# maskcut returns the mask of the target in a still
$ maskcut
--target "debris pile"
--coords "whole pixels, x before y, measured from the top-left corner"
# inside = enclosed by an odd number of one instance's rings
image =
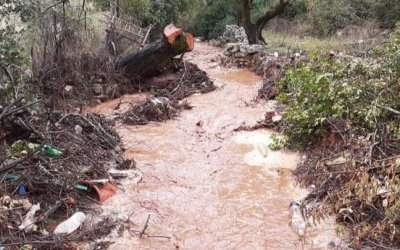
[[[207,93],[217,89],[205,72],[199,69],[197,65],[179,60],[173,60],[163,71],[160,76],[154,77],[145,83],[144,87],[148,90],[153,93],[154,96],[148,98],[140,104],[131,107],[129,111],[123,115],[123,122],[132,125],[146,124],[152,121],[158,122],[174,118],[179,114],[181,110],[192,108],[188,103],[182,100],[191,95],[197,93]]]
[[[118,149],[119,138],[110,128],[110,124],[98,115],[86,115],[75,113],[65,113],[61,112],[41,113],[30,112],[20,106],[23,112],[16,112],[2,120],[5,125],[2,129],[1,146],[2,157],[0,161],[0,232],[3,246],[19,248],[30,244],[40,248],[42,244],[69,248],[71,242],[77,243],[90,240],[90,237],[96,236],[105,230],[108,233],[113,224],[99,227],[85,224],[80,215],[81,223],[75,226],[75,230],[69,231],[70,235],[64,235],[59,238],[54,238],[51,225],[59,223],[61,218],[65,220],[67,215],[78,211],[83,212],[89,208],[87,204],[100,201],[104,198],[104,186],[111,185],[112,177],[108,174],[108,170],[124,163],[122,151]],[[84,229],[75,231],[82,224]]]
[[[110,58],[99,54],[89,53],[84,53],[80,56],[76,55],[71,55],[67,56],[57,65],[44,69],[38,78],[39,92],[43,94],[48,99],[49,105],[66,110],[70,110],[74,108],[95,103],[96,100],[104,101],[110,99],[119,97],[123,93],[134,91],[133,80],[128,78],[121,73],[115,71],[113,63]]]
[[[180,103],[176,101],[172,101],[166,97],[149,97],[144,101],[140,104],[133,106],[128,112],[124,114],[123,121],[125,124],[134,125],[142,125],[146,124],[150,122],[159,122],[167,120],[173,119],[178,116],[179,112],[183,109],[191,109],[190,105],[186,102]]]
[[[210,79],[207,74],[207,73],[199,69],[198,66],[192,63],[179,60],[174,60],[163,70],[161,77],[156,77],[150,80],[148,84],[150,90],[153,90],[155,96],[167,97],[172,100],[181,100],[191,95],[198,93],[207,93],[212,91],[216,89],[215,85]]]
[[[82,20],[83,8],[78,18],[68,18],[62,1],[47,9],[39,21],[40,28],[35,33],[31,50],[32,64],[32,77],[27,95],[23,97],[19,90],[15,88],[10,97],[11,102],[1,99],[0,112],[0,248],[13,249],[82,249],[79,243],[94,241],[107,234],[114,228],[115,222],[108,219],[96,223],[90,217],[91,204],[103,202],[118,192],[118,178],[135,178],[140,182],[140,175],[118,171],[135,168],[135,162],[124,160],[119,136],[110,128],[114,125],[101,116],[81,113],[85,106],[142,90],[151,92],[155,97],[150,98],[140,105],[132,108],[127,123],[143,124],[149,121],[160,121],[175,117],[181,109],[191,107],[185,102],[180,102],[183,98],[196,93],[205,93],[215,89],[213,82],[196,65],[175,59],[161,70],[157,66],[156,72],[160,74],[150,79],[126,75],[116,70],[114,56],[107,52],[107,48],[98,48],[93,30],[86,27],[86,16]],[[63,5],[63,11],[57,12],[52,9],[59,5]],[[163,58],[163,62],[173,56],[168,55]],[[194,46],[188,38],[187,45]],[[98,249],[96,245],[89,249]]]

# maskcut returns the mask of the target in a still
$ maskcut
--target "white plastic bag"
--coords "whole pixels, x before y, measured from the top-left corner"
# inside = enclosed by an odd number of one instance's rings
[[[24,219],[20,226],[19,227],[20,230],[25,230],[25,232],[27,232],[31,231],[34,226],[35,221],[34,217],[36,212],[39,210],[40,210],[40,203],[33,205],[30,209],[30,211],[26,214]]]
[[[77,230],[85,220],[86,217],[84,213],[80,212],[77,212],[68,219],[61,223],[55,228],[54,233],[55,234],[70,234]]]

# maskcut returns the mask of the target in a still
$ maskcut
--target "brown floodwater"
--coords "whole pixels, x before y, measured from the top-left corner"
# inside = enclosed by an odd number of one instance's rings
[[[219,67],[212,59],[222,51],[204,44],[197,44],[196,49],[185,56],[188,61],[195,62],[214,79],[218,89],[211,93],[191,96],[188,100],[194,108],[181,114],[179,118],[167,122],[142,126],[121,126],[116,127],[127,149],[125,156],[136,160],[137,166],[143,173],[143,180],[138,184],[125,180],[124,191],[116,195],[103,206],[105,215],[117,217],[125,221],[129,218],[130,230],[126,230],[121,236],[111,236],[115,243],[109,248],[118,250],[125,249],[326,249],[329,242],[336,239],[333,221],[328,221],[321,225],[308,229],[305,241],[301,241],[289,228],[288,208],[290,201],[305,197],[306,191],[295,186],[291,171],[295,168],[298,156],[295,152],[285,151],[270,151],[267,146],[271,139],[272,132],[267,130],[259,130],[251,132],[233,132],[235,128],[245,125],[251,125],[262,119],[266,109],[274,109],[274,102],[253,102],[262,80],[247,70],[227,70]],[[93,111],[105,114],[114,113],[119,101],[113,101],[97,107]],[[139,238],[132,231],[141,231],[149,214],[150,218],[146,233],[154,237]],[[126,100],[130,101],[141,100],[141,97],[127,96]]]

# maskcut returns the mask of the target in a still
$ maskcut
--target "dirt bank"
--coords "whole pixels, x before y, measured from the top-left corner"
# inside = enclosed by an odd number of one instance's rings
[[[111,236],[115,244],[109,249],[169,249],[173,248],[194,249],[326,249],[329,242],[337,240],[334,234],[334,227],[328,223],[308,230],[306,241],[302,243],[288,226],[288,205],[292,200],[304,197],[306,191],[295,187],[291,172],[295,168],[298,157],[296,153],[285,151],[271,151],[267,148],[272,132],[264,130],[249,132],[232,132],[237,128],[244,125],[252,125],[262,118],[267,109],[274,109],[274,102],[253,102],[262,80],[247,70],[236,71],[220,68],[213,58],[222,51],[204,44],[196,44],[196,50],[186,55],[186,60],[196,63],[213,78],[218,89],[212,93],[191,96],[188,100],[194,109],[182,113],[177,119],[163,123],[140,126],[118,126],[117,130],[127,149],[125,155],[128,159],[134,157],[138,167],[143,173],[143,180],[138,184],[125,181],[125,191],[116,196],[103,206],[105,215],[116,217],[127,222],[121,233]],[[114,105],[104,104],[95,110],[106,115],[115,112]],[[149,217],[148,226],[143,237],[138,237]],[[127,101],[135,102],[136,98],[130,96]]]

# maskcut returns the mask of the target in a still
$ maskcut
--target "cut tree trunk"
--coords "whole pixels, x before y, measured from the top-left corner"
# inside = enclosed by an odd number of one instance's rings
[[[139,76],[145,78],[152,76],[158,71],[156,70],[160,68],[172,58],[183,53],[193,50],[194,46],[194,41],[193,37],[190,33],[186,33],[181,29],[176,27],[172,24],[169,25],[164,28],[164,35],[163,39],[157,40],[146,47],[136,54],[131,54],[121,59],[117,62],[116,67],[127,74],[133,76]]]

